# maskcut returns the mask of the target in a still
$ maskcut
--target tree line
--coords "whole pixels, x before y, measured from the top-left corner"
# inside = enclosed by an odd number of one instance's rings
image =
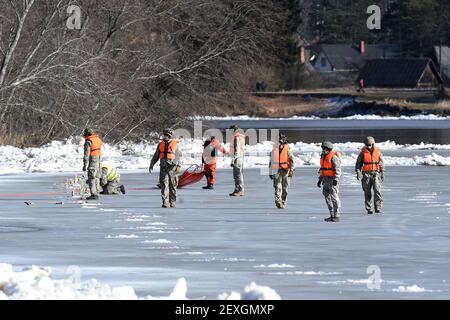
[[[281,6],[269,0],[254,1],[248,0],[57,0],[0,0],[0,134],[0,142],[22,146],[43,144],[51,140],[81,134],[84,127],[93,127],[111,142],[150,138],[152,133],[166,126],[182,125],[189,116],[207,114],[211,108],[219,108],[240,100],[239,92],[250,91],[252,81],[256,78],[261,66],[276,63],[279,55],[275,47],[283,37],[283,23],[286,13]],[[79,31],[67,27],[69,5],[77,5],[81,10],[81,22]]]

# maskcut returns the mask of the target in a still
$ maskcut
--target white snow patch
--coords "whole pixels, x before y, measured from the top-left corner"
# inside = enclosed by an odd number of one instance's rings
[[[398,288],[394,289],[391,290],[394,292],[400,292],[415,293],[419,293],[429,291],[424,288],[420,287],[416,285],[412,285],[414,286],[399,286]]]
[[[105,238],[112,239],[125,239],[138,238],[140,237],[134,234],[129,235],[125,235],[121,234],[122,235],[109,235]]]
[[[303,275],[312,276],[317,275],[321,276],[326,275],[338,275],[342,274],[338,272],[333,272],[315,271],[289,271],[285,272],[271,272],[266,274],[275,275]]]
[[[281,300],[281,298],[277,292],[273,289],[269,287],[265,286],[260,286],[253,282],[244,288],[244,292],[242,293],[233,292],[229,293],[223,293],[218,296],[218,300]]]
[[[266,265],[263,264],[259,265],[253,267],[255,268],[294,268],[295,266],[288,264],[272,264]]]
[[[201,252],[197,252],[193,251],[195,252],[180,252],[168,253],[171,255],[202,255],[205,253]]]
[[[172,243],[172,242],[166,239],[157,239],[153,240],[146,240],[141,243],[145,243],[162,244],[168,244]]]
[[[153,234],[160,234],[171,233],[175,233],[171,231],[156,230],[154,231],[145,231],[140,233]]]
[[[138,247],[139,249],[152,250],[175,250],[182,249],[178,246],[146,246],[144,247]]]
[[[253,262],[257,261],[255,259],[243,258],[232,257],[230,258],[225,258],[221,259],[221,261],[234,262]]]
[[[372,281],[368,279],[355,279],[357,280],[352,279],[348,279],[346,280],[326,281],[317,281],[318,284],[331,285],[362,285],[373,284],[373,281]],[[381,285],[382,284],[397,285],[399,285],[403,283],[401,281],[389,280],[380,280]]]

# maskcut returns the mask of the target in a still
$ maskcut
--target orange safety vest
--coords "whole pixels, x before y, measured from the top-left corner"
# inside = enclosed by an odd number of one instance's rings
[[[334,177],[336,169],[332,167],[332,159],[335,155],[336,156],[340,157],[340,153],[335,151],[331,151],[326,155],[322,154],[320,162],[320,172],[321,176],[326,177]]]
[[[90,149],[90,156],[101,156],[101,153],[102,141],[98,135],[94,133],[94,134],[91,135],[86,137],[85,140],[91,142]]]
[[[239,151],[244,152],[245,142],[245,134],[243,134],[239,132],[235,132],[232,136],[232,138],[230,148],[230,153],[233,155],[235,151],[234,149],[235,139],[239,139],[240,149]]]
[[[378,148],[379,147],[374,146],[372,151],[368,150],[365,146],[361,151],[363,155],[363,169],[362,167],[363,172],[372,171],[379,171],[381,170],[380,161],[380,152]]]
[[[288,151],[290,148],[288,144],[284,144],[280,152],[280,148],[274,146],[274,148],[272,154],[272,169],[275,170],[282,169],[287,170],[291,168],[291,164],[289,160]]]
[[[212,139],[209,144],[204,147],[206,154],[204,153],[207,159],[208,165],[212,165],[217,163],[217,152],[218,150],[223,153],[227,153],[225,149],[217,139]],[[202,160],[205,161],[205,159]]]
[[[177,146],[177,140],[173,139],[168,142],[162,141],[160,142],[159,147],[160,159],[174,160],[175,158],[175,154]]]

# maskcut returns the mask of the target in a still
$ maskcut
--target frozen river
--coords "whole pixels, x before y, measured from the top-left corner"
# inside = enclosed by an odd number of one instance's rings
[[[221,292],[240,291],[252,282],[273,288],[284,299],[315,299],[450,298],[450,198],[449,169],[445,167],[389,167],[384,191],[385,211],[383,215],[367,216],[364,211],[362,191],[350,168],[346,168],[342,188],[343,218],[340,224],[328,224],[322,221],[327,212],[321,192],[316,186],[316,168],[298,168],[290,193],[287,210],[274,209],[272,182],[254,169],[245,171],[247,194],[244,198],[231,198],[227,195],[232,189],[231,171],[223,170],[218,173],[219,183],[215,191],[203,191],[198,184],[179,191],[178,209],[161,209],[159,189],[148,189],[156,183],[157,173],[150,176],[144,172],[122,174],[122,180],[131,190],[124,196],[105,196],[98,202],[86,203],[64,195],[63,181],[69,174],[32,174],[0,176],[0,262],[12,264],[16,267],[35,265],[53,267],[55,278],[68,278],[67,268],[72,265],[80,266],[82,280],[96,279],[114,286],[127,285],[134,287],[138,295],[167,296],[179,278],[186,277],[189,298],[216,298]],[[373,291],[368,288],[367,266],[378,266],[381,271],[381,288]],[[28,206],[25,201],[34,203]]]

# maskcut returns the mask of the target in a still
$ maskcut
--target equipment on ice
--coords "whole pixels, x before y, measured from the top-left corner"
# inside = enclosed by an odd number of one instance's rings
[[[65,180],[65,188],[70,191],[71,191],[73,197],[78,197],[82,198],[88,196],[90,192],[89,193],[89,188],[86,182],[87,178],[85,174],[81,175],[77,175],[73,178]]]
[[[199,182],[204,176],[204,172],[202,166],[196,165],[198,164],[194,164],[190,166],[178,177],[178,184],[177,188],[182,188],[189,185]],[[158,182],[157,187],[160,188],[160,184]]]

